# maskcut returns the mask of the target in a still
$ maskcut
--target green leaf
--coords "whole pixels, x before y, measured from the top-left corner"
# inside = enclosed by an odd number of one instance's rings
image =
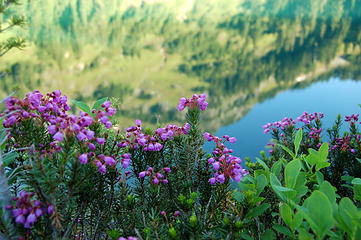
[[[319,237],[317,238],[323,239],[327,233],[333,226],[335,221],[332,215],[333,211],[332,206],[328,198],[325,194],[318,190],[315,190],[311,195],[311,196],[306,199],[303,206],[307,210],[303,212],[306,220],[309,224],[314,233]]]
[[[307,231],[306,229],[302,228],[301,228],[299,232],[299,237],[298,235],[299,240],[314,240],[314,236]]]
[[[357,227],[361,227],[360,223],[361,217],[359,213],[359,211],[350,199],[345,197],[346,198],[342,198],[339,204],[338,213],[336,216],[336,219],[340,228],[341,228],[351,236],[353,235],[356,230]]]
[[[267,229],[261,236],[261,240],[271,240],[276,239],[276,235],[271,229]]]
[[[81,110],[89,114],[91,114],[91,110],[89,106],[85,103],[80,101],[73,100],[74,105],[80,109]]]
[[[361,178],[354,178],[351,183],[352,185],[353,183],[353,186],[354,198],[359,201],[361,201]]]
[[[257,157],[256,156],[256,160],[265,170],[269,171],[269,167],[267,165],[264,161]]]
[[[241,235],[241,239],[249,240],[253,240],[253,239],[248,233],[244,232],[242,232]]]
[[[295,154],[296,156],[298,153],[299,149],[303,134],[303,131],[301,127],[297,132],[294,140]]]
[[[287,164],[284,171],[285,177],[285,186],[288,188],[294,188],[299,174],[302,167],[300,160],[296,159],[294,159]]]
[[[316,171],[318,171],[323,168],[326,167],[330,166],[330,162],[329,164],[327,157],[328,157],[328,147],[329,149],[328,143],[323,143],[318,151],[317,151],[313,149],[309,149],[309,154],[306,158],[307,163],[311,165],[312,166],[316,166]]]
[[[324,175],[320,172],[316,172],[315,174],[317,179],[317,183],[320,185],[323,183],[324,179]]]
[[[276,175],[277,176],[279,176],[283,166],[283,158],[280,159],[274,163],[271,169],[272,173]]]
[[[236,201],[240,203],[244,202],[245,198],[245,195],[242,193],[237,191],[233,193],[233,197]]]
[[[100,109],[102,104],[109,99],[107,98],[109,97],[104,97],[106,98],[102,98],[96,101],[93,106],[92,109],[98,110]]]
[[[274,224],[272,228],[278,232],[283,234],[289,237],[293,236],[292,235],[291,231],[286,227],[279,224]]]
[[[268,203],[264,203],[256,207],[251,209],[246,216],[248,218],[252,218],[262,215],[271,205]]]
[[[282,219],[288,226],[292,226],[293,220],[293,212],[290,206],[289,205],[284,203],[284,204],[281,205],[279,209],[280,210],[280,214]]]
[[[332,206],[333,210],[333,212],[336,212],[337,210],[336,195],[336,191],[334,187],[327,181],[324,181],[320,186],[319,190],[325,194],[328,198]]]
[[[283,187],[277,177],[273,174],[271,174],[270,177],[270,183],[272,188],[275,192],[283,201],[287,201],[289,199],[293,199],[296,195],[296,191],[292,189]]]
[[[264,174],[260,175],[256,177],[256,181],[257,195],[259,195],[264,189],[267,185],[268,183],[267,178]]]
[[[3,165],[6,166],[7,166],[13,163],[14,161],[19,155],[17,152],[13,151],[11,152],[10,152],[6,154],[3,155]]]
[[[280,144],[277,144],[285,151],[293,158],[295,158],[295,154],[291,151],[293,150],[291,150],[285,146]]]

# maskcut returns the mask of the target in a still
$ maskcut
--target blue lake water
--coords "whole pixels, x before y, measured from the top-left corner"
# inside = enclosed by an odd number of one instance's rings
[[[248,156],[253,159],[259,155],[259,150],[268,150],[264,148],[270,139],[270,134],[264,134],[262,127],[265,123],[277,121],[285,117],[291,117],[295,119],[305,111],[310,113],[317,112],[321,112],[325,114],[324,123],[324,128],[331,127],[339,113],[343,116],[361,112],[358,103],[361,103],[361,86],[360,82],[349,80],[342,80],[335,78],[331,78],[330,80],[313,84],[305,89],[299,90],[289,90],[281,93],[270,99],[265,102],[256,104],[248,114],[239,121],[230,125],[222,127],[215,133],[220,136],[227,134],[237,137],[238,141],[232,145],[235,154],[243,158]]]

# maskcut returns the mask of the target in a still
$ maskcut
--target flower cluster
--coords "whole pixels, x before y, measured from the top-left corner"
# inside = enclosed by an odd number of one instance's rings
[[[138,238],[131,236],[127,237],[128,238],[125,237],[121,237],[117,239],[119,240],[137,240]]]
[[[108,129],[112,127],[112,123],[109,119],[109,117],[111,117],[116,114],[116,109],[111,107],[111,103],[110,101],[106,101],[100,106],[105,110],[97,110],[93,109],[92,112],[96,117],[95,119],[100,121]]]
[[[354,125],[359,119],[359,114],[351,114],[353,115],[345,116],[345,121],[350,123],[350,125]]]
[[[306,124],[311,124],[311,122],[315,120],[319,120],[323,118],[324,116],[324,114],[322,113],[310,113],[304,112],[302,115],[297,118],[298,123],[299,122],[302,122]]]
[[[226,147],[225,142],[235,143],[236,138],[226,135],[221,138],[216,136],[214,136],[209,133],[205,132],[203,136],[207,141],[211,141],[215,142],[216,146],[212,153],[213,157],[209,158],[208,162],[213,168],[215,170],[214,177],[209,179],[210,184],[223,183],[230,178],[238,182],[241,181],[239,180],[249,172],[242,168],[241,163],[241,159],[230,154],[234,151]]]
[[[304,112],[301,116],[297,117],[295,121],[291,118],[284,117],[281,121],[277,121],[273,123],[268,123],[262,126],[264,130],[264,133],[267,133],[271,131],[276,131],[279,129],[284,130],[290,127],[294,127],[295,126],[297,122],[303,123],[307,125],[309,125],[314,121],[318,121],[325,116],[324,115],[323,113],[310,113]],[[316,138],[314,137],[318,136],[318,131],[321,129],[310,129],[312,130],[312,134],[310,134],[310,137]]]
[[[54,91],[44,96],[37,90],[27,94],[25,98],[21,100],[15,97],[10,97],[5,100],[6,109],[3,115],[6,116],[3,122],[3,127],[11,127],[16,125],[21,122],[30,118],[36,118],[43,117],[45,120],[51,116],[58,117],[63,117],[70,108],[67,102],[67,97],[62,95],[59,90]]]
[[[16,223],[21,224],[26,228],[32,228],[35,223],[37,222],[40,217],[46,213],[52,215],[54,211],[54,205],[49,205],[47,206],[41,202],[37,200],[31,200],[35,193],[29,193],[25,191],[21,191],[18,197],[13,198],[16,202],[15,206],[8,206],[7,209],[11,210]]]
[[[159,183],[168,184],[169,180],[168,182],[167,176],[171,171],[172,170],[168,167],[164,167],[162,170],[163,173],[159,172],[155,172],[153,168],[151,167],[150,167],[145,171],[143,171],[139,173],[139,178],[144,178],[149,175],[151,184],[153,184],[158,185]]]
[[[195,108],[199,108],[202,111],[206,110],[208,105],[208,102],[206,102],[206,95],[204,94],[199,94],[201,95],[195,94],[191,97],[193,98],[186,99],[188,98],[182,98],[179,100],[178,109],[179,111],[183,111],[186,107],[189,107],[191,109]]]
[[[162,151],[165,141],[170,140],[177,136],[184,134],[188,134],[190,126],[187,122],[183,127],[179,127],[175,125],[169,125],[164,128],[158,128],[153,135],[147,134],[142,131],[142,124],[141,120],[135,120],[135,126],[132,126],[126,129],[126,134],[125,139],[118,144],[118,146],[123,148],[128,147],[132,149],[137,149],[142,148],[143,151]]]

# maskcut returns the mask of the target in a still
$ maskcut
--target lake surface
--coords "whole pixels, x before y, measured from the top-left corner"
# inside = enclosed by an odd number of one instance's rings
[[[269,135],[264,135],[261,127],[264,123],[278,120],[286,116],[296,117],[305,111],[326,113],[326,125],[330,125],[338,113],[347,114],[360,112],[361,90],[361,0],[267,0],[175,0],[171,1],[159,0],[39,0],[24,4],[20,9],[27,18],[29,23],[26,29],[17,31],[28,40],[28,46],[22,51],[14,50],[0,60],[0,69],[9,69],[9,73],[0,79],[0,98],[16,89],[19,96],[34,89],[39,89],[44,92],[59,89],[72,98],[90,103],[101,97],[108,96],[114,98],[120,110],[117,116],[121,128],[131,124],[134,119],[142,119],[145,124],[154,126],[158,123],[182,122],[185,114],[176,112],[176,106],[180,97],[204,92],[209,95],[209,108],[203,116],[205,129],[219,135],[226,134],[236,136],[239,140],[235,146],[236,151],[241,157],[256,156],[267,142]]]

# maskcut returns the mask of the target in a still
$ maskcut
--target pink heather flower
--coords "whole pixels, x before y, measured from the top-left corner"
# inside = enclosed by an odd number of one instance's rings
[[[57,132],[53,137],[53,139],[60,142],[63,141],[63,134],[61,132]]]
[[[147,171],[143,171],[139,173],[139,178],[143,178],[147,175]]]
[[[162,211],[161,210],[160,215],[165,216],[168,214],[164,211]]]
[[[234,143],[238,140],[234,137],[230,137],[228,141],[231,143]]]
[[[140,120],[135,120],[135,124],[139,127],[142,125],[142,121]]]
[[[186,107],[193,108],[197,108],[197,107],[202,111],[206,110],[208,104],[206,101],[206,96],[205,94],[197,95],[199,94],[194,94],[191,99],[182,98],[179,100],[178,109],[179,111],[183,111],[185,108]]]
[[[106,116],[104,116],[100,119],[101,123],[106,124],[108,121],[108,117]]]
[[[87,142],[89,143],[87,143],[89,150],[94,151],[96,148],[96,146],[92,143]]]
[[[85,152],[83,155],[82,153],[79,157],[79,162],[82,164],[86,164],[88,161],[88,156]]]
[[[218,175],[216,178],[217,182],[222,183],[224,183],[225,179],[225,176],[222,174]]]
[[[210,184],[213,185],[216,183],[216,178],[213,177],[209,179]]]
[[[100,165],[98,168],[98,172],[102,174],[105,174],[107,170],[106,169],[105,165]]]
[[[172,170],[168,167],[164,167],[163,170],[165,173],[170,173],[171,171]]]
[[[219,170],[220,167],[220,163],[219,162],[215,162],[211,165],[213,165],[214,170],[217,170],[215,171]]]
[[[112,127],[112,123],[109,121],[108,121],[105,123],[105,127],[108,129]]]
[[[100,106],[103,108],[109,108],[111,106],[111,102],[110,101],[106,101]]]
[[[53,125],[49,125],[51,126],[48,126],[48,132],[51,134],[55,134],[57,131],[57,127]]]
[[[90,140],[92,140],[93,139],[95,134],[94,131],[88,130],[87,129],[86,134],[87,138]]]
[[[96,142],[101,145],[105,144],[105,139],[103,138],[96,138]]]
[[[116,161],[111,157],[106,156],[105,158],[104,156],[104,161],[107,165],[111,165],[111,166],[116,164]]]
[[[80,141],[84,141],[87,137],[84,133],[80,132],[77,134],[77,139]]]
[[[159,184],[159,179],[155,177],[153,178],[153,182],[155,185]]]
[[[180,216],[181,212],[177,210],[177,211],[174,212],[173,216],[176,217]]]
[[[52,215],[53,214],[55,209],[54,206],[55,205],[49,205],[47,209],[47,213],[50,215]]]
[[[117,109],[113,108],[110,107],[106,109],[106,111],[108,115],[108,116],[112,116],[115,115],[116,111],[116,110]]]
[[[122,166],[123,168],[127,168],[130,164],[130,159],[122,159]]]

